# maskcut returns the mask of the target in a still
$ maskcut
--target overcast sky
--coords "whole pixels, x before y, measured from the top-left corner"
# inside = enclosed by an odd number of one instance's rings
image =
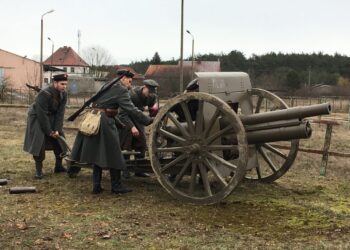
[[[45,0],[0,0],[0,48],[30,58],[39,58],[40,50],[40,19],[42,14],[51,9],[56,10],[44,17],[44,55],[49,56],[51,52],[51,43],[46,39],[49,35],[54,41],[56,49],[62,46],[70,46],[78,52],[78,43],[77,32],[81,30],[81,50],[87,47],[99,45],[110,52],[116,63],[123,64],[152,57],[157,50],[162,59],[180,58],[180,30],[181,0]],[[253,54],[263,54],[268,52],[301,53],[321,52],[331,54],[338,53],[350,56],[350,14],[350,1],[346,0],[214,0],[184,0],[184,29],[190,30],[195,38],[195,53],[227,53],[233,50],[242,51],[248,58]],[[184,32],[184,57],[188,57],[191,53],[191,36]]]

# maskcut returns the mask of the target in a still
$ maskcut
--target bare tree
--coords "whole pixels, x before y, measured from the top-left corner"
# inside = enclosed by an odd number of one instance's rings
[[[102,76],[101,67],[104,66],[114,64],[114,60],[109,51],[102,47],[97,45],[93,46],[91,46],[84,49],[83,48],[82,55],[83,59],[90,65],[96,77],[100,77]]]

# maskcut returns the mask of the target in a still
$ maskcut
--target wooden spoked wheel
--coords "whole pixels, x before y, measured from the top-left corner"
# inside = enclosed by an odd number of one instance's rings
[[[270,143],[255,144],[258,157],[258,165],[246,173],[245,179],[264,182],[273,182],[285,174],[293,164],[298,152],[299,144],[299,140],[293,140],[289,141],[285,141]],[[253,88],[249,93],[253,109],[253,114],[278,110],[288,108],[287,104],[282,99],[270,92],[262,89]],[[281,149],[283,145],[283,148],[290,148],[288,149]]]
[[[244,176],[247,162],[247,143],[244,128],[240,120],[233,110],[225,102],[212,95],[199,92],[195,93],[186,93],[169,100],[161,109],[152,124],[149,142],[150,161],[154,172],[161,185],[174,197],[182,201],[194,204],[212,204],[220,201],[230,194]],[[236,144],[222,143],[225,133],[233,134],[236,138]],[[235,160],[226,160],[223,156],[226,151],[236,155]],[[224,127],[220,127],[220,119],[228,119],[233,122]]]

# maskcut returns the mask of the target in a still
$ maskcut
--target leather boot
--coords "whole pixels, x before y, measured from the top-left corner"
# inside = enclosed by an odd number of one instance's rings
[[[92,193],[94,194],[98,194],[102,192],[103,190],[103,188],[101,186],[102,172],[102,168],[98,167],[99,166],[94,166],[93,169],[93,176],[92,174],[93,182],[93,189]]]
[[[42,162],[40,162],[36,161],[35,163],[35,167],[36,169],[34,178],[37,179],[41,179],[43,178],[43,174],[42,170],[43,166]]]
[[[54,169],[54,173],[58,173],[67,172],[66,167],[65,169],[62,165],[62,158],[56,158],[55,168]]]
[[[132,192],[132,189],[128,188],[129,187],[124,187],[121,183],[121,170],[115,169],[110,169],[111,186],[112,186],[111,192],[115,194],[122,194],[130,192]]]

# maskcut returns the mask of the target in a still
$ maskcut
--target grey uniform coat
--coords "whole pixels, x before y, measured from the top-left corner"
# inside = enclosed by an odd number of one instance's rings
[[[129,133],[131,133],[131,129],[134,125],[140,132],[140,133],[144,133],[145,132],[144,125],[139,122],[131,117],[132,116],[129,116],[128,112],[124,110],[121,110],[118,115],[118,118],[127,126],[121,130],[120,133],[120,141],[122,146],[125,142]],[[146,97],[142,95],[142,91],[143,87],[142,86],[138,86],[131,90],[130,93],[131,99],[133,103],[139,110],[143,112],[145,110],[144,107],[152,107],[155,103],[157,98],[153,95],[148,97]]]
[[[71,159],[77,161],[97,165],[102,168],[125,169],[125,163],[121,151],[118,132],[115,119],[113,117],[109,117],[102,111],[101,116],[100,128],[97,135],[86,136],[78,132],[72,150]],[[152,119],[146,116],[134,106],[130,99],[129,91],[119,82],[106,92],[94,103],[96,107],[101,108],[118,109],[119,107],[126,111],[134,119],[145,125],[149,125],[151,123]]]
[[[67,100],[67,93],[65,92],[61,93],[52,86],[49,86],[39,92],[34,102],[31,106],[28,113],[26,133],[25,134],[24,145],[23,150],[35,156],[39,156],[40,151],[42,147],[45,142],[45,136],[49,136],[53,131],[58,131],[60,135],[63,135],[63,123],[64,117],[65,107]]]

